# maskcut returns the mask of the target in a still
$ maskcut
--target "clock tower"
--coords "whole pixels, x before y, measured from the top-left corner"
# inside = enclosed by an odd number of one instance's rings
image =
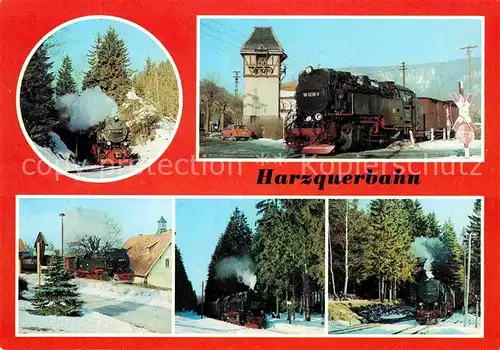
[[[276,36],[272,27],[255,27],[250,36],[244,44],[240,52],[243,59],[243,83],[244,87],[243,98],[243,118],[241,122],[246,125],[259,137],[276,138],[281,138],[283,127],[280,117],[280,85],[282,70],[282,63],[287,57],[282,46]]]

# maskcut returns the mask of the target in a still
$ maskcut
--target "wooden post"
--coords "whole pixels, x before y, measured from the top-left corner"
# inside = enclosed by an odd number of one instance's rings
[[[40,242],[37,242],[37,271],[38,285],[38,289],[42,288],[41,287],[41,261],[40,246]]]
[[[413,136],[413,131],[411,130],[409,130],[410,140],[412,145],[416,144],[415,143],[414,134]]]
[[[446,140],[447,139],[446,128],[443,128],[443,140]]]
[[[434,128],[431,128],[431,141],[434,141]]]
[[[202,281],[202,288],[201,303],[201,318],[203,318],[203,311],[204,295],[204,281]]]
[[[464,146],[464,152],[465,158],[469,158],[470,156],[470,152],[469,145],[465,143]]]

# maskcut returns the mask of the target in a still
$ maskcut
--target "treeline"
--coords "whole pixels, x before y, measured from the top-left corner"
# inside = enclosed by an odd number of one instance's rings
[[[257,204],[258,218],[255,233],[250,229],[245,215],[237,208],[233,211],[225,231],[219,239],[208,268],[208,276],[205,291],[205,300],[209,302],[214,301],[223,296],[247,290],[251,287],[236,275],[222,278],[217,275],[217,264],[227,258],[233,257],[238,258],[250,257],[254,264],[253,272],[256,279],[254,289],[261,293],[267,301],[269,311],[273,310],[277,313],[286,309],[287,302],[291,302],[292,310],[304,313],[306,320],[310,320],[312,308],[322,312],[324,288],[324,200],[262,200]]]
[[[83,75],[83,80],[80,90],[76,81],[72,61],[68,55],[64,56],[62,63],[55,75],[52,71],[53,63],[49,54],[50,48],[56,45],[50,39],[42,44],[34,53],[28,64],[21,83],[20,100],[22,118],[29,136],[36,143],[43,146],[51,146],[51,139],[48,133],[58,127],[58,133],[65,126],[59,124],[59,116],[55,109],[55,102],[58,97],[71,93],[78,93],[88,88],[99,86],[104,93],[115,100],[120,107],[125,100],[128,92],[134,90],[141,94],[148,101],[152,101],[159,113],[168,116],[176,115],[178,106],[178,89],[176,75],[170,62],[153,63],[150,58],[146,60],[143,72],[135,72],[130,66],[130,60],[128,51],[125,41],[120,38],[117,32],[113,27],[109,27],[104,35],[97,34],[96,38],[87,55],[88,69]]]
[[[403,298],[412,299],[412,286],[429,273],[435,278],[454,287],[458,291],[462,291],[464,283],[464,260],[467,246],[458,237],[450,219],[440,225],[433,212],[425,213],[419,201],[408,199],[373,199],[366,210],[359,209],[358,200],[337,199],[329,201],[329,293],[331,297],[337,298],[347,294],[353,294],[366,298],[378,298],[382,301]],[[474,207],[474,213],[470,217],[470,224],[462,236],[466,241],[467,234],[472,233],[473,251],[471,261],[471,293],[480,293],[480,230],[481,218],[480,213],[481,201],[477,200]],[[430,255],[431,271],[426,272],[424,264]]]
[[[197,297],[192,285],[192,284],[187,275],[179,248],[176,245],[175,250],[175,310],[178,311],[194,310],[197,306]]]
[[[241,97],[237,97],[233,94],[229,92],[223,87],[219,86],[214,78],[202,79],[200,85],[200,123],[199,128],[207,132],[215,131],[212,128],[211,122],[216,122],[218,130],[222,130],[226,125],[241,123],[243,108],[243,101]]]

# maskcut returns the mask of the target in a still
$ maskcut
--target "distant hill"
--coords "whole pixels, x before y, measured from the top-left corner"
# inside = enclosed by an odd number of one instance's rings
[[[442,62],[414,65],[409,65],[406,74],[406,86],[416,92],[419,97],[430,97],[438,99],[450,99],[449,93],[458,91],[458,81],[463,81],[466,92],[468,87],[468,59],[460,59],[447,62]],[[402,85],[402,75],[398,67],[392,66],[380,66],[378,67],[348,67],[344,68],[334,67],[328,67],[342,71],[348,71],[356,75],[367,75],[372,79],[379,81],[393,81]],[[480,106],[481,83],[481,58],[472,58],[472,91],[475,96],[473,105]],[[281,83],[285,90],[291,89],[294,85],[292,81]]]

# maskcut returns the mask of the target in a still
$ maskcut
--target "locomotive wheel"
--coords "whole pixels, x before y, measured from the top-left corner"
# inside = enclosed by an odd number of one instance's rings
[[[352,137],[353,135],[352,131],[352,127],[350,124],[346,124],[341,127],[341,138],[343,142],[341,146],[342,151],[346,151],[351,148],[351,147],[353,143]]]

